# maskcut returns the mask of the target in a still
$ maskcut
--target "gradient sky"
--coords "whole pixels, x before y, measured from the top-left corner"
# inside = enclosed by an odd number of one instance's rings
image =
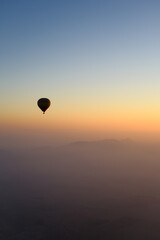
[[[149,1],[145,0],[109,0],[67,0],[0,0],[0,30],[1,34],[0,49],[0,105],[1,109],[0,126],[2,132],[22,129],[26,131],[38,130],[58,132],[63,136],[63,132],[85,132],[106,133],[102,137],[108,132],[134,131],[148,132],[160,132],[160,13],[160,2],[156,0]],[[37,100],[42,97],[49,97],[53,103],[44,117],[36,105]]]

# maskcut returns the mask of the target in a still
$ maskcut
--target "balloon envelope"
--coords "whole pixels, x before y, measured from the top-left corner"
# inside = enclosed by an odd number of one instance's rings
[[[51,101],[49,99],[45,98],[42,98],[38,100],[37,104],[39,108],[43,111],[44,114],[45,112],[49,107],[51,105]]]

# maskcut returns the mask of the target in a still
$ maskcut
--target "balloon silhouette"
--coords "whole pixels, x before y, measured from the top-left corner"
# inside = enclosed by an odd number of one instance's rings
[[[45,98],[42,98],[38,100],[37,104],[39,108],[43,111],[43,115],[47,109],[48,109],[51,104],[51,101],[49,99]]]

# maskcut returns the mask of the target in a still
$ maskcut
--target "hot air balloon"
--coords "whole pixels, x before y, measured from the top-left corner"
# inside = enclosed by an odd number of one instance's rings
[[[51,101],[49,99],[45,98],[42,98],[38,100],[37,104],[39,108],[43,111],[43,115],[47,109],[48,109],[51,104]]]

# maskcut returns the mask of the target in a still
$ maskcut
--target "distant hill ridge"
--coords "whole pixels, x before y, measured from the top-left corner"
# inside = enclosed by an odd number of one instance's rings
[[[114,139],[107,139],[96,141],[79,141],[73,142],[69,145],[71,146],[82,147],[94,146],[101,147],[107,147],[116,146],[129,145],[133,145],[134,143],[135,142],[131,139],[127,138],[125,139],[120,140]]]

